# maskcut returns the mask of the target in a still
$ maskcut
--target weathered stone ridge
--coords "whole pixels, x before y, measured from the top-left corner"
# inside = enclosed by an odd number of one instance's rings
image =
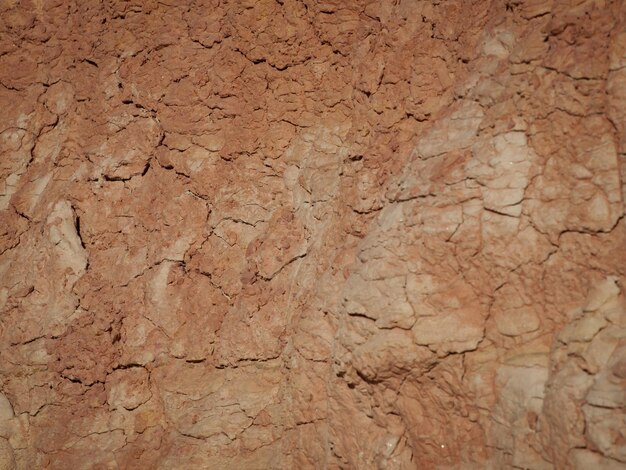
[[[148,0],[0,0],[0,469],[475,469],[620,469],[626,462],[626,4],[620,0],[198,0],[179,2]]]

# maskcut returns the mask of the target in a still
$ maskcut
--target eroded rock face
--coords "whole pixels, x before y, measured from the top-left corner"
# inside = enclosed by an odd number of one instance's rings
[[[2,0],[0,10],[0,469],[132,468],[273,468],[453,469],[472,468],[621,468],[626,465],[626,226],[626,9],[620,0],[325,1],[59,2]]]

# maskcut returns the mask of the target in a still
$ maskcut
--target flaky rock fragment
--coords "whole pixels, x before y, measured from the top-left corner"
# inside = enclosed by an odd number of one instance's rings
[[[149,374],[144,368],[138,367],[133,367],[125,369],[119,369],[108,375],[105,387],[107,391],[107,401],[112,410],[122,407],[128,410],[132,410],[140,406],[151,398],[151,393],[149,389]]]
[[[617,285],[617,278],[610,277],[594,286],[584,306],[570,324],[565,327],[557,337],[557,342],[553,351],[551,368],[541,420],[545,453],[556,466],[575,466],[572,455],[573,449],[587,448],[610,460],[625,462],[624,430],[624,416],[621,412],[626,402],[626,383],[620,371],[624,358],[624,340],[626,333],[623,328],[626,317],[626,306],[623,293]]]
[[[13,450],[8,441],[4,438],[0,438],[0,469],[5,470],[12,470],[16,468],[16,464],[14,455]]]

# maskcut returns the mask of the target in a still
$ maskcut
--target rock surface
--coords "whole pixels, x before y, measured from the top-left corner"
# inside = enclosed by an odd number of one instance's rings
[[[0,0],[0,469],[296,469],[624,468],[626,463],[626,6],[619,0],[273,1],[80,1]]]

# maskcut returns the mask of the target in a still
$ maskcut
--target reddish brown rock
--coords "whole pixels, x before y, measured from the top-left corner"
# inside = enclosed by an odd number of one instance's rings
[[[253,1],[129,2],[2,0],[0,8],[0,469],[69,468],[405,469],[428,468],[618,469],[626,465],[626,34],[626,9],[620,0],[426,1]]]

